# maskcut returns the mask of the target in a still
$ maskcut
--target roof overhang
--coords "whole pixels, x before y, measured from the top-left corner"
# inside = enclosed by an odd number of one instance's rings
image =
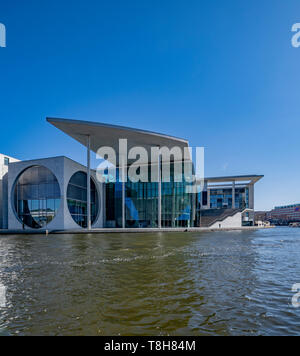
[[[100,123],[74,120],[57,118],[47,118],[47,121],[57,128],[83,145],[87,148],[87,137],[90,137],[90,147],[93,152],[97,153],[98,149],[105,146],[112,147],[115,151],[117,156],[119,156],[119,139],[127,139],[127,146],[128,152],[133,147],[141,147],[145,148],[150,160],[151,147],[166,147],[170,149],[176,147],[180,147],[182,150],[189,145],[187,140],[153,132],[121,126]]]
[[[240,182],[246,184],[254,184],[264,177],[264,175],[241,175],[239,176],[235,176],[215,177],[209,177],[205,178],[205,181],[208,183],[224,183],[233,182],[238,183]]]

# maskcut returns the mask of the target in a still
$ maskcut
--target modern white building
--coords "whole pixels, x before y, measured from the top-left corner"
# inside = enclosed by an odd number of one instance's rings
[[[9,155],[0,154],[0,229],[7,229],[8,227],[8,211],[7,213],[8,206],[8,202],[7,198],[8,194],[7,186],[8,182],[8,174],[9,164],[14,162],[18,162],[19,161],[15,158],[8,156]]]
[[[99,147],[110,146],[119,154],[119,139],[127,139],[128,150],[134,147],[142,147],[149,153],[152,147],[166,147],[171,149],[175,146],[183,150],[188,147],[188,141],[183,139],[147,131],[99,123],[59,119],[46,119],[53,125],[86,147],[87,151],[87,167],[63,156],[25,161],[19,161],[10,157],[1,155],[2,182],[1,187],[1,228],[13,231],[30,231],[34,230],[65,231],[103,229],[160,228],[239,227],[243,225],[253,225],[254,217],[254,184],[263,177],[257,175],[205,178],[203,192],[192,192],[186,189],[187,184],[183,179],[180,183],[174,178],[175,172],[168,183],[161,180],[161,167],[163,163],[160,156],[157,164],[158,182],[143,182],[121,181],[118,176],[115,182],[99,182],[95,171],[91,169],[90,159],[91,151],[96,153]],[[149,162],[144,162],[150,171]]]
[[[50,158],[18,162],[9,164],[8,181],[8,229],[13,230],[36,229],[61,230],[66,230],[83,228],[87,228],[87,168],[63,156]],[[104,191],[104,184],[97,182],[95,171],[91,170],[91,219],[92,227],[97,228],[103,227],[104,211],[103,201]]]
[[[224,227],[228,226],[237,227],[242,221],[242,225],[254,225],[254,186],[264,176],[260,175],[243,175],[241,176],[237,176],[215,177],[205,178],[204,188],[201,194],[201,206],[202,226],[207,223],[211,227]]]

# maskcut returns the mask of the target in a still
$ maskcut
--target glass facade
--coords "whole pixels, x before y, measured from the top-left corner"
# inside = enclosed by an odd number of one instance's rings
[[[197,195],[190,193],[186,193],[186,188],[187,184],[184,182],[172,182],[168,183],[162,183],[162,227],[194,227],[195,211],[195,201],[193,198]]]
[[[173,165],[171,165],[170,173],[170,182],[161,182],[161,227],[187,227],[198,226],[196,209],[198,197],[198,194],[193,194],[186,191],[188,184],[183,177],[183,182],[175,182]],[[125,227],[130,228],[153,228],[158,227],[158,209],[159,183],[155,182],[132,182],[128,180],[125,184]],[[117,183],[106,183],[106,227],[122,227],[122,185],[117,179]],[[151,167],[149,166],[149,171],[148,176],[151,177]]]
[[[72,176],[68,185],[67,192],[67,202],[70,213],[74,221],[81,227],[86,228],[87,226],[87,174],[84,172],[77,172]],[[93,225],[97,217],[99,209],[99,204],[98,193],[94,182],[91,178],[91,221]]]
[[[44,227],[52,221],[56,215],[61,201],[61,195],[59,185],[57,179],[51,171],[45,167],[41,166],[34,166],[27,169],[21,174],[16,183],[14,190],[14,205],[16,214],[23,224],[33,228],[40,228]]]
[[[211,189],[210,192],[210,208],[213,209],[220,209],[227,208],[231,209],[233,205],[232,202],[232,189],[230,188],[222,189]],[[248,187],[244,187],[246,188],[235,188],[235,208],[238,209],[244,209],[249,207],[249,191]]]
[[[127,182],[125,186],[125,211],[126,227],[158,227],[158,183],[148,183],[136,182],[138,183]]]

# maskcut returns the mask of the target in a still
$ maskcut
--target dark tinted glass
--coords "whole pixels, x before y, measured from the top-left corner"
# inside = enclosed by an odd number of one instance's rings
[[[72,217],[75,222],[82,227],[85,228],[87,227],[87,174],[84,172],[77,172],[72,176],[68,185],[67,194],[67,201],[69,210]],[[91,221],[93,225],[97,217],[99,209],[98,194],[94,181],[91,178]]]

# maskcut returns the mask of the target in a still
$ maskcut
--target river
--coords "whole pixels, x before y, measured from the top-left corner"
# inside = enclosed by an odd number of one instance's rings
[[[292,286],[300,281],[300,228],[275,228],[266,230],[198,233],[151,233],[80,235],[48,235],[0,236],[0,295],[0,334],[5,335],[242,335],[300,335],[300,309],[292,306]]]

